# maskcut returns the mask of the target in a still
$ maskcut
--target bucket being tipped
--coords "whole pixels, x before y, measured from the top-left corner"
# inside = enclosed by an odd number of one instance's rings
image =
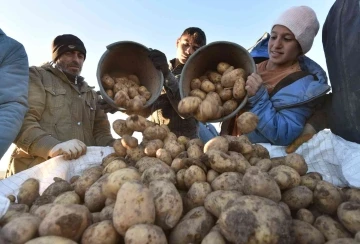
[[[108,89],[104,87],[102,80],[105,74],[111,77],[127,77],[130,75],[136,75],[142,87],[144,85],[151,94],[151,96],[143,106],[145,108],[150,106],[160,95],[163,85],[164,78],[161,72],[155,68],[149,57],[148,58],[149,49],[141,44],[130,41],[121,41],[110,44],[106,47],[107,49],[99,60],[97,70],[97,80],[100,88],[100,92],[104,100],[113,107],[121,111],[125,111],[126,107],[117,105],[111,97],[107,94]]]
[[[180,93],[181,99],[189,96],[191,89],[191,83],[193,79],[201,77],[209,70],[215,71],[217,70],[217,66],[221,61],[229,64],[235,68],[242,68],[245,72],[245,78],[256,70],[255,62],[246,49],[235,43],[224,41],[216,41],[208,44],[200,48],[194,53],[190,57],[187,61],[183,69],[180,80]],[[207,120],[207,122],[220,122],[235,116],[239,111],[240,109],[244,107],[247,101],[247,94],[238,104],[235,110],[228,114],[217,119]]]

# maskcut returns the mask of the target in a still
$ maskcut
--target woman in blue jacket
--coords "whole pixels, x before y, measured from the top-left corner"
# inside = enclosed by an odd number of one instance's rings
[[[252,143],[269,143],[277,145],[289,145],[292,141],[298,137],[303,130],[306,120],[311,116],[314,108],[318,102],[319,98],[325,95],[330,88],[327,84],[327,79],[325,71],[316,63],[304,55],[310,50],[314,39],[319,29],[319,24],[315,12],[310,8],[306,6],[300,6],[291,8],[284,12],[274,24],[271,31],[270,35],[265,35],[250,52],[255,59],[260,57],[269,59],[257,64],[257,72],[250,75],[246,82],[245,88],[249,97],[247,106],[247,110],[257,115],[259,120],[256,130],[246,135]],[[239,135],[236,127],[236,123],[230,124],[227,131],[228,134]],[[264,56],[264,49],[268,52]]]
[[[6,151],[15,139],[20,129],[24,119],[25,114],[28,108],[28,85],[29,73],[28,58],[25,50],[22,44],[9,37],[0,29],[0,119],[0,158],[4,155]]]

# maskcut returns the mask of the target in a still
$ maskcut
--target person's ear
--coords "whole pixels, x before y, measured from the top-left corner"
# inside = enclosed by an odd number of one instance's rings
[[[176,41],[176,48],[177,48],[181,38],[178,38]]]

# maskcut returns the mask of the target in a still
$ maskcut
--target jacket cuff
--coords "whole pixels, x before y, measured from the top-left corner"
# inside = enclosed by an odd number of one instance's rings
[[[53,137],[49,135],[46,136],[42,137],[33,143],[31,145],[29,149],[29,154],[34,155],[41,157],[45,159],[48,159],[48,155],[51,149],[58,144],[62,142]]]

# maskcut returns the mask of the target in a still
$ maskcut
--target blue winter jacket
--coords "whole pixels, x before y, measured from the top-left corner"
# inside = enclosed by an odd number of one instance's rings
[[[16,137],[22,125],[25,114],[28,108],[28,104],[27,100],[28,96],[28,85],[29,73],[28,58],[25,50],[22,44],[11,38],[5,35],[5,34],[0,28],[0,158],[2,157]]]
[[[299,61],[301,69],[311,74],[304,77],[281,89],[270,98],[266,88],[263,85],[254,96],[248,99],[248,104],[249,111],[255,113],[259,119],[257,129],[247,135],[252,143],[268,143],[285,146],[289,144],[300,135],[304,127],[306,121],[312,114],[313,108],[316,103],[315,99],[324,95],[331,89],[327,82],[327,77],[325,72],[316,62],[305,56],[300,56]],[[270,35],[266,33],[250,51],[250,53],[254,58],[263,57],[268,57],[268,53],[267,46]]]

